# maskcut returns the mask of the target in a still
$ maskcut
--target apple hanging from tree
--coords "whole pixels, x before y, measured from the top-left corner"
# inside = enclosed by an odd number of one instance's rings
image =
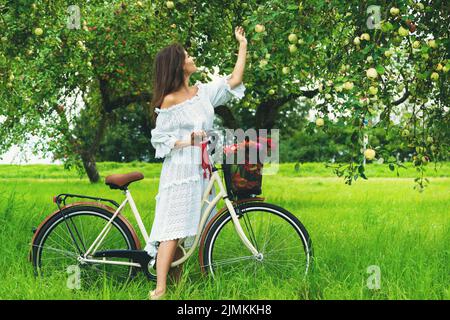
[[[172,1],[168,1],[167,0],[166,5],[168,9],[173,9],[174,7],[174,2]]]
[[[37,29],[36,27],[34,31],[35,35],[40,36],[43,34],[43,29],[38,27]]]
[[[370,86],[369,89],[369,93],[372,95],[376,95],[378,92],[378,88],[373,86]]]
[[[291,53],[295,53],[297,50],[297,48],[295,44],[291,44],[290,46],[289,44],[289,52]]]
[[[315,122],[318,127],[320,127],[324,125],[324,120],[321,118],[317,118]]]
[[[428,46],[433,49],[436,49],[437,47],[436,41],[433,39],[428,41]]]
[[[397,16],[399,14],[400,10],[398,8],[394,7],[393,6],[390,10],[390,14],[393,16]]]
[[[378,77],[378,73],[376,69],[374,68],[369,68],[366,72],[367,77],[371,79],[376,79]]]
[[[298,41],[298,39],[296,35],[297,34],[290,33],[292,34],[289,34],[288,38],[289,42],[294,43]]]
[[[433,72],[430,77],[432,81],[437,81],[439,78],[439,74],[437,72]]]
[[[370,41],[370,35],[367,33],[363,33],[360,37],[361,40]]]
[[[410,133],[408,129],[404,129],[402,132],[402,137],[407,137],[411,134]]]
[[[411,33],[415,32],[415,31],[417,27],[412,21],[408,19],[409,20],[406,20],[407,25],[409,26],[409,30]]]
[[[400,26],[398,30],[398,34],[403,37],[405,37],[409,35],[409,30]]]
[[[372,160],[374,159],[376,154],[375,150],[371,149],[367,149],[364,151],[364,155],[367,160]]]
[[[353,82],[348,82],[350,81],[346,82],[345,82],[343,86],[344,89],[347,90],[352,90],[354,86]]]
[[[393,51],[389,50],[388,50],[384,52],[384,55],[388,58],[392,56],[393,55]]]
[[[265,31],[265,26],[260,24],[257,24],[255,27],[255,31],[258,33],[260,33]]]

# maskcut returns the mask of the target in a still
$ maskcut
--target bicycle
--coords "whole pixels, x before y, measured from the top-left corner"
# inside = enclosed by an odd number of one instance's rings
[[[228,198],[231,191],[226,179],[224,185],[216,167],[208,151],[211,174],[209,182],[202,198],[202,212],[197,233],[191,247],[187,249],[183,246],[185,239],[179,239],[178,246],[184,256],[172,262],[171,267],[180,265],[193,255],[195,249],[199,246],[199,261],[202,274],[211,274],[214,279],[218,275],[229,275],[235,272],[242,273],[254,270],[254,274],[277,274],[280,278],[306,275],[312,264],[313,253],[311,239],[306,229],[297,217],[287,210],[277,205],[265,202],[263,197],[252,196],[242,199]],[[99,273],[115,279],[128,281],[134,278],[140,269],[149,280],[156,280],[156,257],[152,257],[141,249],[140,241],[133,227],[121,213],[126,204],[129,203],[144,241],[148,241],[148,234],[132,196],[128,186],[133,182],[141,180],[145,177],[139,171],[126,174],[115,174],[106,177],[105,182],[112,189],[120,189],[126,198],[120,205],[115,200],[82,195],[63,193],[52,198],[58,209],[41,222],[38,228],[34,228],[29,257],[36,275],[51,273],[55,271],[66,272],[67,266],[76,264],[87,279],[96,279]],[[208,217],[221,198],[226,205],[207,221]],[[90,202],[82,201],[66,204],[66,198],[77,198],[95,200]],[[212,188],[220,189],[211,202],[207,200]],[[114,208],[104,203],[113,204]]]

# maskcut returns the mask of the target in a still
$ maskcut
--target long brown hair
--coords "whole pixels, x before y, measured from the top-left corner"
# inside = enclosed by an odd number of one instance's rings
[[[184,79],[184,74],[183,67],[186,56],[184,47],[178,43],[174,43],[160,50],[155,57],[153,70],[153,91],[152,100],[150,106],[150,113],[153,124],[153,127],[156,123],[157,114],[153,111],[156,107],[160,107],[165,96],[177,90],[183,85]]]

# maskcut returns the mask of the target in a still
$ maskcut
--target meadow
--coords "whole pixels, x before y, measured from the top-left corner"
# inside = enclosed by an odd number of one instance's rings
[[[368,164],[366,170],[367,180],[359,179],[349,186],[321,163],[304,163],[297,172],[293,163],[281,164],[278,174],[263,177],[263,197],[269,202],[284,207],[296,215],[307,228],[313,241],[315,258],[314,269],[301,283],[286,283],[280,288],[270,277],[256,281],[245,274],[235,281],[224,279],[213,280],[200,274],[196,255],[186,262],[182,279],[179,284],[169,284],[169,299],[450,299],[450,163],[427,167],[426,176],[431,182],[422,194],[412,188],[417,173],[411,164],[399,171],[399,177],[384,165]],[[67,275],[63,274],[50,278],[34,277],[32,267],[27,259],[33,226],[37,226],[45,217],[56,209],[51,197],[60,193],[73,193],[105,197],[121,202],[123,196],[120,191],[110,189],[103,183],[91,184],[86,177],[80,178],[75,171],[68,171],[57,165],[0,165],[0,299],[147,299],[148,291],[156,285],[139,276],[126,286],[105,282],[101,285],[74,290],[67,288]],[[97,164],[103,180],[107,174],[141,171],[146,179],[131,184],[130,189],[147,228],[151,228],[161,165],[135,162],[124,164],[107,162]],[[380,269],[380,286],[377,290],[367,286],[371,265]],[[131,210],[127,208],[124,215],[132,222]]]

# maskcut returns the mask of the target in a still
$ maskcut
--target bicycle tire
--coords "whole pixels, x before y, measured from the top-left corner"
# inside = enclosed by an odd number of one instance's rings
[[[297,232],[303,245],[303,249],[305,253],[305,267],[306,265],[305,274],[306,275],[312,267],[313,257],[313,251],[312,242],[308,232],[299,219],[287,210],[276,205],[264,202],[251,202],[247,203],[244,203],[237,206],[241,212],[239,215],[239,219],[242,227],[242,217],[245,215],[255,211],[260,211],[274,214],[286,220]],[[231,215],[227,209],[211,226],[207,232],[203,249],[203,262],[202,269],[211,275],[215,279],[214,267],[215,263],[213,257],[214,248],[215,242],[221,231],[228,223],[233,223]],[[240,244],[251,254],[241,241]]]
[[[35,273],[35,275],[42,273],[41,267],[42,253],[45,247],[45,243],[52,232],[61,224],[65,224],[64,219],[83,216],[97,217],[104,220],[104,225],[112,218],[113,214],[107,210],[96,206],[89,206],[81,205],[66,208],[60,211],[50,218],[40,229],[38,234],[36,235],[32,244],[32,262]],[[116,228],[124,238],[128,248],[125,249],[135,250],[138,248],[138,244],[136,243],[131,230],[129,228],[122,220],[116,217],[111,224]],[[128,276],[123,282],[127,282],[136,276],[136,268],[130,265]],[[78,262],[74,255],[74,264],[78,264]]]

